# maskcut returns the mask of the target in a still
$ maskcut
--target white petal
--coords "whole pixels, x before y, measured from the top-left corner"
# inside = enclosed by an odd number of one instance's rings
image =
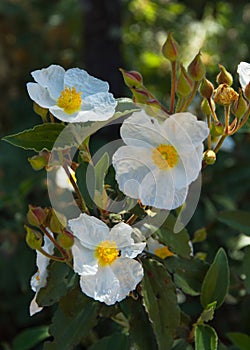
[[[68,177],[63,167],[61,165],[57,170],[55,176],[55,181],[57,186],[63,189],[68,189],[68,190],[73,192],[75,190],[70,182]],[[75,173],[73,171],[69,166],[68,169],[71,174],[71,175]]]
[[[40,106],[44,108],[49,108],[55,104],[55,102],[50,96],[47,90],[38,84],[36,83],[27,83],[27,90],[30,97],[30,98]]]
[[[152,159],[152,153],[151,149],[139,147],[127,146],[122,146],[117,150],[113,156],[112,162],[116,172],[116,179],[122,192],[129,196],[133,198],[139,198],[139,191],[141,183],[144,178],[154,167]]]
[[[74,264],[74,271],[79,274],[86,275],[91,275],[96,274],[98,266],[97,261],[94,255],[94,251],[89,249],[85,248],[77,238],[74,239],[74,244],[72,248],[72,252]]]
[[[149,237],[147,241],[147,248],[148,252],[151,252],[149,253],[155,254],[156,249],[162,248],[166,247],[164,245],[159,243],[158,240],[155,239],[151,237]]]
[[[95,275],[81,276],[80,279],[80,284],[82,292],[98,301],[106,303],[108,305],[114,304],[119,298],[119,290],[120,288],[119,281],[114,274],[109,265],[108,267],[100,268]]]
[[[61,93],[61,92],[64,88],[64,78],[65,72],[64,68],[58,65],[51,65],[47,68],[44,68],[40,70],[33,71],[31,74],[36,82],[43,87],[48,89],[48,91],[51,97],[55,100],[57,100]]]
[[[154,118],[147,115],[145,111],[141,111],[132,113],[132,115],[124,121],[121,130],[121,136],[124,141],[127,145],[140,147],[153,148],[158,146],[159,144],[166,143],[166,139],[162,133],[162,127],[159,123],[157,119]]]
[[[29,310],[30,316],[32,316],[37,313],[41,311],[44,308],[42,307],[41,307],[37,304],[36,299],[37,294],[36,293],[30,304]]]
[[[74,219],[69,220],[68,224],[74,236],[80,240],[82,245],[89,249],[94,250],[99,243],[108,239],[109,239],[109,228],[105,223],[98,219],[93,216],[90,216],[82,212],[79,217]]]
[[[238,66],[237,71],[239,75],[239,80],[242,88],[244,91],[246,86],[250,81],[250,64],[246,62],[240,62],[240,64]]]
[[[99,92],[108,92],[109,88],[109,84],[88,74],[86,71],[78,68],[74,68],[67,70],[65,74],[64,81],[65,86],[71,87],[75,87],[77,92],[81,92],[83,93],[83,97],[86,96],[92,95]]]
[[[125,247],[121,249],[121,257],[124,258],[129,258],[133,259],[134,258],[143,251],[146,245],[146,243],[142,243],[144,242],[140,243],[135,243],[132,245]]]
[[[112,269],[114,274],[118,280],[120,285],[119,292],[116,299],[119,301],[123,300],[129,293],[135,289],[138,283],[142,280],[143,276],[143,269],[140,263],[133,259],[121,258],[117,260],[111,265],[111,269]]]

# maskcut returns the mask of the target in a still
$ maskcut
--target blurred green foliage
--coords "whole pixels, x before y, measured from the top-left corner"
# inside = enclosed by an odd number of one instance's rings
[[[161,54],[161,47],[165,40],[168,32],[173,32],[175,39],[181,44],[182,60],[185,66],[201,48],[203,61],[207,64],[207,76],[213,83],[218,72],[218,63],[222,63],[234,76],[236,89],[238,85],[236,70],[239,61],[250,61],[250,30],[250,5],[248,1],[198,1],[192,0],[180,1],[158,0],[122,0],[121,50],[125,69],[139,70],[144,78],[144,82],[148,89],[165,103],[170,90],[170,66]],[[84,23],[84,7],[89,5],[87,0],[2,0],[0,4],[0,87],[1,91],[0,108],[0,136],[20,131],[41,122],[32,110],[32,104],[27,95],[25,84],[31,80],[30,72],[35,69],[47,66],[52,63],[60,64],[66,68],[77,66],[87,69],[84,63],[84,50],[89,50],[84,45],[83,37]],[[24,336],[20,333],[29,328],[33,333],[36,327],[50,324],[50,309],[30,318],[28,312],[29,303],[33,296],[29,284],[30,277],[35,271],[35,254],[26,246],[23,226],[27,209],[29,203],[42,206],[49,205],[44,172],[33,172],[26,158],[33,155],[0,141],[0,276],[0,341],[5,349],[11,349],[13,344],[19,344]],[[239,134],[234,137],[235,146],[231,152],[221,152],[215,165],[204,170],[201,198],[196,212],[189,225],[189,231],[193,232],[203,226],[207,227],[207,239],[203,242],[195,244],[195,251],[205,252],[211,263],[219,247],[224,247],[229,255],[231,270],[231,285],[226,303],[218,310],[213,325],[221,338],[228,347],[231,341],[224,336],[228,332],[242,332],[250,334],[250,298],[242,280],[246,272],[245,251],[249,253],[246,247],[249,243],[249,238],[217,220],[218,212],[225,210],[240,209],[250,212],[250,169],[249,156],[250,134]],[[195,319],[201,310],[192,303],[192,311],[187,300],[183,306]],[[32,343],[28,349],[39,349],[39,345]],[[129,92],[124,86],[124,95],[130,96]],[[100,328],[99,333],[103,336],[107,335]],[[38,342],[44,338],[38,336]],[[110,328],[116,327],[111,323]]]

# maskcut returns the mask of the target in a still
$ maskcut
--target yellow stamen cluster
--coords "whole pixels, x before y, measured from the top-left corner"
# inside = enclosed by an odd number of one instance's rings
[[[239,95],[238,94],[235,90],[228,85],[226,84],[220,84],[217,89],[214,90],[214,102],[225,106],[230,104],[237,100]]]
[[[162,170],[166,170],[170,168],[172,168],[178,163],[179,157],[177,152],[174,146],[170,145],[161,144],[156,148],[154,148],[152,154],[152,158],[155,164]]]
[[[155,249],[155,255],[162,259],[166,259],[164,258],[172,256],[175,254],[173,253],[169,250],[167,246],[165,246],[160,248]]]
[[[57,106],[63,109],[66,113],[70,114],[75,112],[79,110],[81,105],[82,100],[81,97],[81,93],[76,91],[75,87],[72,88],[66,87],[61,93],[57,101]]]
[[[111,265],[117,258],[119,255],[119,251],[115,242],[107,240],[102,242],[96,247],[95,252],[95,257],[98,259],[99,265],[103,267],[107,265]]]

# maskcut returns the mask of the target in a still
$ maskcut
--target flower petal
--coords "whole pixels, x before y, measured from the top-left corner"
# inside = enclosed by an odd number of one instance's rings
[[[36,293],[30,304],[29,310],[30,316],[32,316],[37,313],[41,311],[44,308],[42,307],[41,307],[37,304],[36,299],[37,295]]]
[[[239,80],[242,88],[244,91],[246,86],[250,81],[250,64],[246,62],[240,62],[240,64],[238,66],[237,71],[239,75]]]
[[[49,108],[55,104],[55,102],[50,96],[47,90],[38,84],[36,83],[27,83],[27,90],[30,97],[30,98],[40,106],[44,108]]]
[[[96,258],[94,256],[94,251],[89,249],[85,248],[77,238],[74,239],[74,244],[72,248],[73,259],[74,263],[74,271],[79,274],[84,275],[92,275],[96,274],[98,266]]]
[[[95,94],[99,92],[108,92],[109,88],[109,84],[108,83],[101,80],[90,75],[84,70],[77,68],[73,68],[67,70],[64,77],[64,85],[68,87],[75,87],[77,91],[77,92],[81,92],[83,93],[83,97]]]
[[[152,155],[151,149],[139,147],[127,146],[122,146],[117,150],[113,156],[112,162],[116,172],[116,179],[122,192],[131,197],[132,198],[139,198],[139,189],[142,181],[147,174],[155,167],[153,164],[151,153]]]
[[[124,121],[121,130],[121,136],[125,143],[130,146],[143,147],[148,148],[152,148],[156,147],[160,144],[166,143],[166,139],[162,133],[162,128],[158,120],[154,118],[147,115],[145,111],[141,111],[132,113],[132,115]]]
[[[55,100],[57,100],[61,93],[61,92],[64,88],[64,78],[65,72],[64,68],[58,65],[50,65],[49,67],[34,71],[31,74],[36,82],[41,86],[48,89],[49,95]]]
[[[90,216],[82,212],[79,217],[74,219],[69,220],[68,224],[74,236],[78,238],[83,246],[89,249],[94,250],[97,245],[101,242],[107,240],[109,237],[109,228],[105,223],[98,219],[93,216]]]

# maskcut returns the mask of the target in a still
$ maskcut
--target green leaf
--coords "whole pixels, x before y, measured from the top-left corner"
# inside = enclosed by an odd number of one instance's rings
[[[220,248],[217,253],[213,262],[209,268],[204,279],[201,290],[201,303],[205,309],[210,303],[217,301],[217,308],[222,304],[224,300],[228,290],[229,282],[229,267],[227,257],[225,252],[223,248]]]
[[[141,303],[141,300],[133,300],[132,298],[128,298],[121,303],[120,302],[120,307],[128,319],[129,321],[129,335],[134,349],[141,350],[157,350],[157,346],[152,327],[145,310]]]
[[[214,329],[211,327],[207,325],[197,325],[195,328],[195,350],[216,350],[218,345],[218,338],[216,333]]]
[[[177,287],[179,287],[184,293],[195,296],[200,294],[201,288],[202,283],[205,275],[208,269],[208,265],[203,261],[199,259],[193,258],[189,259],[178,257],[172,256],[174,257],[170,257],[164,261],[166,267],[170,272],[174,274],[174,281]]]
[[[175,340],[172,347],[171,346],[171,350],[193,350],[193,349],[192,345],[187,343],[184,339],[179,339]]]
[[[63,124],[56,123],[56,124],[49,123],[45,123],[35,126],[34,128],[22,131],[22,132],[4,137],[3,140],[8,142],[13,145],[27,150],[28,149],[33,150],[39,152],[45,149],[51,151],[53,147],[56,140],[65,127]],[[70,140],[65,140],[66,143]],[[72,139],[69,143],[70,144],[72,143]]]
[[[226,224],[231,227],[247,235],[250,235],[250,212],[235,210],[229,210],[219,213],[218,218],[219,221]]]
[[[112,334],[114,335],[107,336],[101,339],[87,349],[90,350],[118,350],[116,349],[128,350],[130,349],[129,344],[129,337],[124,334]]]
[[[191,249],[189,244],[190,238],[188,233],[186,229],[184,228],[179,232],[178,233],[174,233],[174,227],[177,219],[171,214],[169,214],[166,220],[163,224],[160,229],[156,231],[156,233],[162,243],[170,247],[170,250],[182,257],[190,257]]]
[[[86,162],[82,162],[78,167],[76,170],[75,174],[77,181],[77,185],[81,193],[83,199],[88,208],[93,208],[94,206],[95,182],[95,173],[94,168],[90,163]]]
[[[245,279],[243,281],[247,291],[250,295],[250,268],[249,270],[250,262],[250,246],[248,245],[244,250],[244,256],[242,264],[242,271],[245,276]]]
[[[47,282],[46,286],[40,289],[36,299],[37,303],[41,306],[48,306],[52,305],[60,300],[60,298],[66,294],[71,287],[72,289],[76,280],[76,276],[72,270],[67,265],[60,262],[52,261],[48,268],[48,275]]]
[[[176,288],[172,282],[171,277],[163,265],[152,259],[146,259],[143,261],[144,273],[144,277],[142,281],[142,291],[143,301],[154,331],[159,350],[166,350],[171,349],[176,328],[177,328],[180,322],[180,310],[177,303]]]
[[[96,182],[95,189],[101,193],[103,192],[104,186],[104,180],[108,170],[109,166],[109,156],[107,152],[105,152],[94,167]]]
[[[36,327],[30,328],[25,330],[20,333],[14,338],[12,346],[12,350],[29,350],[40,343],[41,342],[49,337],[50,337],[50,335],[48,331],[49,326],[38,326]]]
[[[89,334],[90,330],[97,324],[97,313],[98,305],[99,304],[87,297],[77,288],[73,290],[60,300],[59,306],[53,317],[51,327],[50,325],[49,331],[53,338],[53,342],[46,342],[44,346],[44,350],[52,350],[73,349],[75,345],[76,345]]]
[[[227,333],[228,338],[232,341],[231,342],[241,350],[249,350],[250,348],[250,336],[246,334],[238,332],[229,332],[231,333]]]

